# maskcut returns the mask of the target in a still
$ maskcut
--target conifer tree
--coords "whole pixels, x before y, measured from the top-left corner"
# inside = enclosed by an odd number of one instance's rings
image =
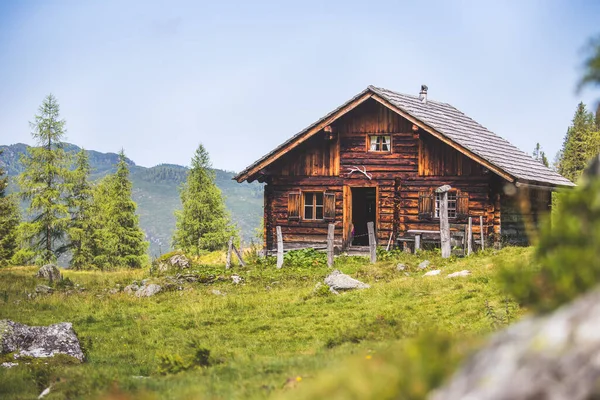
[[[20,220],[20,216],[18,206],[14,198],[6,193],[8,182],[8,178],[4,169],[0,165],[0,266],[6,265],[13,256],[17,247],[17,228]],[[0,149],[0,155],[2,152]]]
[[[71,259],[70,265],[76,269],[81,269],[92,266],[94,255],[98,253],[96,246],[96,222],[92,188],[89,180],[90,168],[89,159],[86,151],[82,148],[76,156],[75,164],[75,168],[72,174],[70,185],[70,191],[68,199],[69,208],[71,213],[71,219],[68,230],[68,234],[70,243]]]
[[[209,154],[201,143],[197,149],[191,161],[191,167],[186,182],[182,187],[180,193],[182,209],[175,212],[176,218],[176,229],[173,236],[173,246],[194,255],[203,250],[216,250],[224,247],[231,236],[237,237],[237,232],[230,220],[230,216],[226,209],[222,193],[215,183],[215,175],[211,167]]]
[[[28,222],[23,223],[21,230],[26,244],[30,249],[36,261],[42,263],[54,261],[61,253],[65,251],[64,240],[69,220],[69,211],[66,198],[68,177],[70,173],[68,168],[69,156],[65,151],[63,141],[65,134],[65,121],[60,118],[60,107],[54,96],[50,94],[45,98],[36,115],[34,122],[30,123],[32,130],[32,135],[38,147],[29,148],[29,154],[21,159],[25,171],[19,176],[19,183],[22,197],[30,202],[27,211],[31,217]]]
[[[144,232],[139,228],[139,219],[136,213],[137,204],[132,200],[132,184],[129,177],[129,170],[124,152],[122,150],[119,154],[119,160],[116,173],[103,179],[95,190],[94,197],[99,231],[96,237],[96,244],[95,265],[102,269],[110,269],[118,267],[140,268],[147,260],[146,251],[148,247]]]
[[[600,132],[596,131],[593,114],[587,111],[586,107],[583,103],[579,103],[571,125],[568,129],[565,137],[562,149],[562,156],[559,162],[558,170],[560,174],[573,181],[577,180],[587,165],[589,159],[598,153],[600,142]]]
[[[540,144],[536,142],[536,146],[532,154],[534,159],[535,159],[540,162],[547,167],[549,166],[549,163],[545,153],[542,149]]]

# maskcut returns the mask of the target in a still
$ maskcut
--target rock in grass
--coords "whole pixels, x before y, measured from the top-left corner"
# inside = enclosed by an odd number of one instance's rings
[[[132,294],[138,291],[139,290],[139,286],[136,284],[132,284],[127,286],[126,286],[123,291],[127,294]]]
[[[231,276],[232,281],[234,284],[238,284],[242,283],[243,279],[239,275],[235,274],[234,274],[232,275]]]
[[[35,277],[40,278],[47,279],[50,283],[54,282],[58,282],[62,280],[62,276],[59,270],[56,265],[52,264],[46,264],[38,270]]]
[[[397,263],[396,270],[400,272],[401,271],[407,270],[405,269],[407,268],[406,264],[400,263],[398,265]]]
[[[423,276],[432,276],[439,275],[441,272],[441,270],[434,270],[430,271],[424,274]]]
[[[448,278],[461,277],[467,276],[471,274],[471,272],[467,270],[463,270],[461,271],[449,274],[447,277]]]
[[[10,353],[14,353],[18,356],[26,356],[43,358],[52,357],[57,354],[65,354],[75,358],[80,361],[84,361],[84,355],[81,349],[79,341],[73,329],[71,323],[65,322],[48,326],[30,326],[22,324],[9,320],[0,320],[0,349],[2,354]]]
[[[353,278],[348,275],[344,274],[338,270],[335,270],[324,279],[324,283],[330,287],[334,291],[344,290],[363,289],[370,288],[370,285],[364,283],[357,280]]]
[[[35,292],[39,294],[51,294],[54,290],[54,289],[48,286],[44,285],[37,285],[35,289]]]
[[[425,269],[429,267],[430,263],[430,261],[428,260],[426,260],[422,262],[418,265],[419,270],[420,269]]]
[[[138,297],[149,297],[153,296],[161,291],[161,286],[156,284],[148,284],[150,285],[143,286],[138,290],[134,294]]]
[[[212,293],[213,295],[220,296],[226,296],[226,293],[221,292],[220,290],[214,289],[213,288]]]
[[[600,375],[600,311],[600,290],[597,289],[547,315],[525,319],[494,335],[484,348],[469,358],[448,383],[430,395],[430,400],[479,399],[497,400],[504,399],[570,399],[579,400],[600,398],[600,387],[597,380]]]

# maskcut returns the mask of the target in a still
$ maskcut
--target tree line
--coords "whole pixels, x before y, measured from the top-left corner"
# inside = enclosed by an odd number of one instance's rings
[[[90,182],[91,168],[87,152],[83,148],[74,156],[65,150],[65,120],[60,118],[60,107],[54,95],[47,95],[30,125],[35,143],[21,159],[24,169],[17,179],[19,191],[10,195],[7,193],[8,179],[6,172],[0,166],[0,265],[45,264],[55,262],[63,254],[68,255],[70,268],[108,270],[122,267],[139,268],[148,263],[147,249],[148,245],[136,214],[137,205],[132,199],[132,185],[124,151],[120,151],[115,173],[106,176],[97,182]],[[200,144],[192,160],[192,166],[181,189],[182,210],[176,212],[177,222],[172,245],[191,255],[196,255],[205,250],[214,250],[224,247],[231,236],[237,237],[237,231],[231,222],[222,194],[215,183],[208,153]],[[18,201],[26,201],[27,207],[22,217]]]

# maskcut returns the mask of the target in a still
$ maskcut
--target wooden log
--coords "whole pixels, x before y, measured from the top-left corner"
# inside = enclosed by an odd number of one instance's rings
[[[233,244],[233,237],[230,237],[229,241],[228,242],[228,248],[226,257],[226,261],[225,268],[226,270],[231,268],[231,256]]]
[[[469,217],[468,220],[468,224],[467,243],[467,255],[471,255],[472,253],[472,237],[473,239],[472,230],[472,217]]]
[[[377,260],[376,251],[376,241],[374,229],[374,224],[372,221],[367,223],[368,231],[369,242],[370,256],[370,262],[374,264]]]
[[[391,232],[390,235],[386,249],[387,252],[388,250],[389,252],[390,248],[392,242],[393,232]]]
[[[481,247],[481,251],[483,251],[485,246],[484,243],[485,242],[484,237],[483,221],[483,217],[481,215],[480,218],[480,235]]]
[[[335,224],[329,224],[328,228],[327,243],[327,261],[328,267],[333,267],[334,261],[334,242]]]
[[[246,267],[246,264],[243,259],[240,251],[233,245],[232,247],[234,252],[238,259],[241,265],[241,266]]]
[[[277,263],[276,265],[277,269],[281,269],[283,265],[283,240],[281,228],[280,226],[276,226],[277,244]]]
[[[444,185],[436,189],[436,193],[442,193],[442,197],[441,201],[439,215],[440,213],[440,232],[441,246],[442,258],[449,258],[451,254],[450,230],[449,226],[448,215],[448,191],[452,188],[448,185]]]

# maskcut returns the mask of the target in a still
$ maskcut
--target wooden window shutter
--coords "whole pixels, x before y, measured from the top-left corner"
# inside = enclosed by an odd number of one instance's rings
[[[324,219],[328,221],[334,221],[335,219],[335,203],[336,199],[335,197],[335,193],[324,193]]]
[[[457,192],[456,215],[457,219],[465,219],[468,217],[469,213],[469,197],[468,193],[464,193],[464,192],[459,191]]]
[[[429,191],[420,191],[419,194],[418,209],[418,213],[419,219],[430,219],[433,217],[434,205],[435,204],[434,197],[434,193]]]
[[[301,211],[301,192],[293,192],[288,194],[288,220],[299,220]]]

